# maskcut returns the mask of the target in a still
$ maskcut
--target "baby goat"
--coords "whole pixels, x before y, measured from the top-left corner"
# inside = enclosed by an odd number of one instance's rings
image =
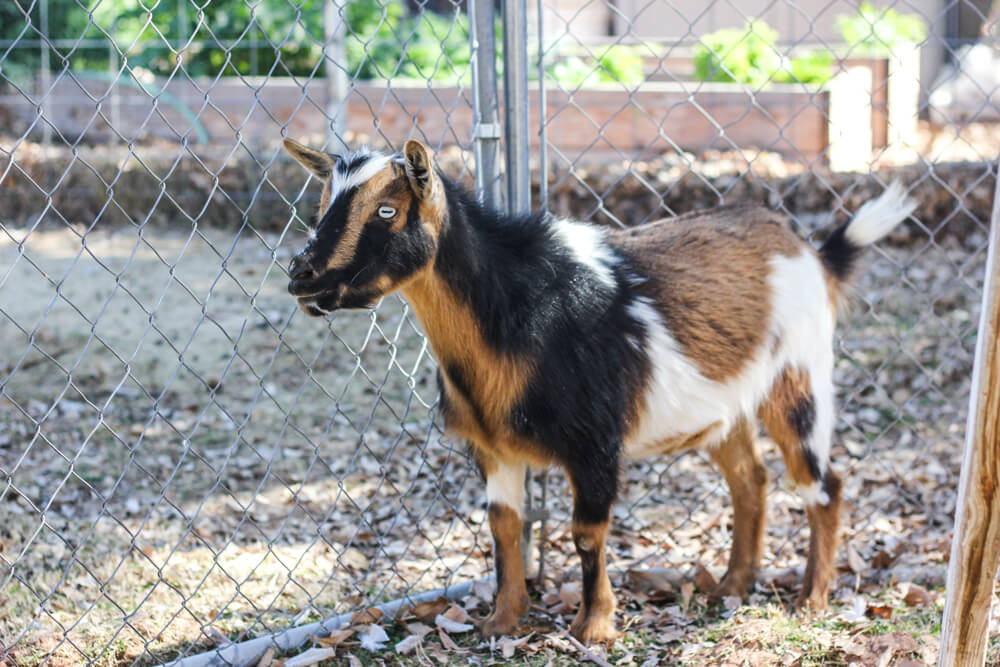
[[[725,475],[734,504],[734,535],[728,569],[713,594],[744,596],[759,565],[764,524],[766,472],[753,445],[759,417],[781,450],[790,476],[806,502],[811,545],[798,604],[825,609],[838,539],[841,481],[828,462],[834,418],[833,339],[835,317],[859,253],[907,217],[916,206],[896,183],[830,236],[817,252],[792,233],[783,217],[760,206],[730,207],[693,213],[623,231],[537,214],[510,216],[483,207],[467,192],[432,169],[432,153],[418,141],[408,141],[401,156],[368,152],[331,156],[286,140],[286,149],[324,183],[318,223],[309,244],[291,261],[289,291],[307,314],[320,317],[340,308],[366,307],[393,290],[401,290],[419,317],[438,362],[443,414],[449,431],[468,440],[484,476],[498,587],[494,609],[481,628],[486,636],[510,633],[529,604],[521,561],[521,517],[526,466],[560,465],[566,470],[573,490],[572,536],[582,564],[583,600],[570,631],[582,641],[606,641],[615,638],[615,599],[605,566],[604,548],[622,459],[703,447]]]

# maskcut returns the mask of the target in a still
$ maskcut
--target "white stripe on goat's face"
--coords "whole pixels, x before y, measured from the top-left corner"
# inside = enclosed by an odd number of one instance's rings
[[[434,255],[443,207],[442,189],[429,165],[430,157],[422,145],[409,141],[405,157],[389,156],[365,150],[340,156],[324,154],[287,141],[288,151],[325,183],[318,222],[305,248],[292,260],[288,291],[298,298],[300,306],[310,315],[324,315],[338,308],[369,307],[382,296],[398,288],[430,262]]]

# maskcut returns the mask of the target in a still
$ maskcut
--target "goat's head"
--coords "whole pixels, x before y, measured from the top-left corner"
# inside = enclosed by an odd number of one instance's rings
[[[313,316],[322,316],[340,308],[361,308],[370,306],[381,297],[401,287],[432,262],[446,212],[444,188],[432,165],[432,154],[422,143],[412,140],[407,142],[402,155],[388,156],[366,151],[340,156],[316,151],[286,139],[285,149],[324,183],[316,225],[305,248],[292,259],[289,269],[290,281],[287,290],[297,298],[301,309]]]

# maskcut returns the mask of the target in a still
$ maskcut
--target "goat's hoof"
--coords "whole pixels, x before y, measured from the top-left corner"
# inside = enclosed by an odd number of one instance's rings
[[[753,581],[754,577],[752,572],[736,574],[728,572],[725,575],[708,593],[709,598],[715,600],[721,600],[727,597],[737,597],[743,600],[746,596]]]
[[[620,635],[615,626],[613,613],[605,615],[593,614],[585,616],[581,613],[577,614],[571,626],[570,631],[573,636],[584,644],[593,643],[610,643],[615,641]]]
[[[493,612],[484,620],[480,628],[482,636],[487,638],[510,634],[518,627],[518,617],[507,614],[500,614]]]
[[[798,597],[795,604],[795,609],[801,612],[817,611],[824,611],[828,609],[828,594],[825,592],[821,593],[815,592],[808,593],[804,590]]]

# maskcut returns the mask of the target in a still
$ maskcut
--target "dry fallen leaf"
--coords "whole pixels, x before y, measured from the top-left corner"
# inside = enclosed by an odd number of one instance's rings
[[[868,568],[864,560],[857,551],[850,543],[846,546],[848,564],[850,568],[855,574],[859,574],[863,572]]]
[[[694,582],[700,592],[708,592],[716,586],[717,582],[715,578],[701,563],[697,563],[695,568]]]
[[[411,634],[422,638],[434,629],[432,627],[420,622],[415,622],[413,623],[407,623],[403,624],[406,630]]]
[[[350,625],[354,626],[359,625],[366,625],[379,623],[385,614],[382,610],[374,607],[363,609],[354,613],[351,618]]]
[[[438,635],[441,643],[444,648],[450,651],[455,651],[460,650],[458,646],[443,629],[439,628],[438,631]]]
[[[498,643],[502,654],[505,659],[511,659],[515,654],[517,649],[525,644],[532,637],[534,633],[532,633],[520,638],[515,639],[505,636],[500,639]]]
[[[882,548],[872,559],[872,567],[876,569],[885,569],[891,566],[897,557]]]
[[[457,623],[464,624],[470,624],[475,625],[476,623],[463,607],[457,605],[453,605],[441,615],[446,618]]]
[[[352,636],[356,631],[357,629],[352,627],[331,632],[330,636],[318,638],[314,641],[322,647],[337,647]]]
[[[372,624],[368,626],[366,631],[359,637],[361,643],[361,647],[369,651],[375,652],[384,648],[385,643],[389,641],[389,637],[385,631],[381,626]]]
[[[405,654],[413,650],[421,644],[422,638],[416,635],[410,635],[395,645],[395,652],[401,655]]]
[[[675,593],[673,586],[664,578],[654,573],[643,570],[629,570],[627,573],[627,587],[634,592],[640,592],[644,594],[651,600],[662,600],[673,596]]]
[[[849,662],[854,662],[861,665],[888,666],[896,655],[905,655],[919,650],[919,642],[907,633],[898,631],[890,634],[871,637],[861,636],[855,639],[852,645],[845,648],[845,656]]]
[[[461,633],[468,632],[474,629],[474,625],[467,623],[463,623],[455,621],[443,615],[438,615],[435,619],[435,624],[441,629],[449,633]]]
[[[732,610],[738,608],[742,603],[742,599],[738,596],[724,596],[722,600],[723,607],[727,610]]]
[[[912,607],[917,606],[926,606],[932,604],[932,598],[930,593],[923,587],[913,583],[909,583],[904,597],[904,601],[907,605]]]
[[[409,611],[413,616],[426,623],[431,623],[437,616],[445,611],[450,606],[450,601],[446,598],[442,596],[432,600],[418,604]]]
[[[369,566],[369,559],[359,550],[355,548],[350,548],[343,553],[340,558],[340,562],[349,569],[354,570],[366,570]]]
[[[686,613],[694,592],[694,586],[693,582],[687,581],[681,585],[682,607],[683,611]]]
[[[849,623],[856,623],[866,620],[866,615],[867,605],[863,596],[855,596],[852,600],[850,607],[840,614],[839,618]]]
[[[870,617],[876,617],[886,619],[891,618],[893,610],[891,606],[878,604],[869,604],[866,610],[866,614]]]
[[[363,663],[355,656],[351,653],[348,653],[346,657],[347,657],[349,663],[349,667],[363,667]]]
[[[284,667],[308,667],[316,664],[324,660],[334,657],[336,652],[333,648],[312,648],[298,655],[284,659]]]

